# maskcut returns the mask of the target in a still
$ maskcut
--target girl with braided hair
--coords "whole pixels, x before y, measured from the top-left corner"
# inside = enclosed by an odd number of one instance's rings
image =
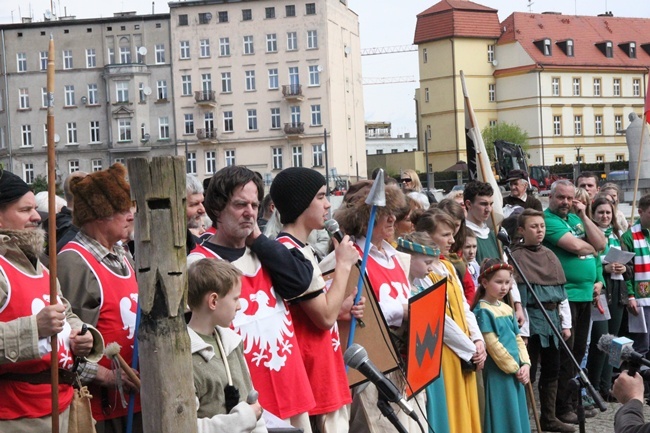
[[[512,308],[502,298],[509,292],[512,282],[512,266],[497,259],[484,259],[478,280],[480,284],[476,294],[473,310],[484,338],[488,356],[485,365],[483,376],[485,392],[485,407],[483,423],[483,433],[507,432],[514,433],[530,432],[524,385],[529,381],[530,362],[525,344],[519,333],[519,328]]]

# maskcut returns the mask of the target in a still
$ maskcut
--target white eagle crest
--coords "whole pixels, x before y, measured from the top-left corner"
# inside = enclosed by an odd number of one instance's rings
[[[70,339],[71,327],[66,317],[65,316],[63,329],[57,336],[57,341],[59,350],[63,346],[64,352],[60,355],[59,362],[63,368],[68,368],[72,366],[72,359],[70,347]],[[33,315],[37,315],[46,305],[50,305],[50,295],[43,295],[42,298],[34,298],[31,307]],[[38,340],[39,353],[46,353],[51,352],[50,338],[42,338]],[[57,296],[57,302],[62,303],[61,297]]]
[[[249,306],[248,300],[240,298],[241,308],[234,321],[235,331],[240,334],[244,342],[244,353],[247,354],[254,350],[252,360],[258,367],[263,360],[263,365],[273,371],[278,371],[286,364],[287,354],[291,354],[292,346],[290,338],[294,335],[290,315],[282,299],[278,298],[272,288],[271,293],[277,302],[274,308],[269,306],[270,296],[265,292],[260,290],[250,296],[250,301],[258,303],[258,310],[252,315],[245,314]]]

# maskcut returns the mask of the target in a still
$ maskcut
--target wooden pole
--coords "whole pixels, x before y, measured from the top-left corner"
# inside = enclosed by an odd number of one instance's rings
[[[55,204],[56,184],[56,178],[55,141],[54,106],[53,102],[54,98],[55,55],[53,38],[50,34],[47,68],[47,96],[48,100],[47,115],[47,138],[48,160],[48,245],[50,280],[50,304],[54,305],[58,302],[56,241],[56,208]],[[59,433],[59,397],[58,388],[59,384],[58,375],[58,334],[53,334],[51,338],[51,359],[52,413],[52,433]]]
[[[638,150],[637,168],[635,178],[632,207],[630,219],[630,225],[633,225],[634,221],[634,214],[637,201],[638,185],[639,181],[640,171],[642,160],[642,151],[644,138],[644,134],[646,130],[646,126],[647,122],[646,113],[642,117],[642,124],[640,137],[639,152]]]
[[[138,205],[135,221],[135,254],[139,293],[139,306],[141,310],[141,320],[137,335],[140,354],[143,427],[145,433],[192,433],[197,431],[196,408],[189,337],[184,319],[184,313],[187,302],[186,254],[186,209],[185,159],[181,156],[153,157],[151,163],[145,158],[133,158],[128,160],[128,170],[132,196]]]

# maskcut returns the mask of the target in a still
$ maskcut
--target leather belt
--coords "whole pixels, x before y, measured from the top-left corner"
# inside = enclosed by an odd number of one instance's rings
[[[47,369],[37,373],[7,373],[0,375],[0,380],[8,380],[28,383],[36,385],[39,384],[51,384],[51,370]],[[76,380],[76,374],[64,369],[59,369],[59,383],[70,385],[74,384]]]

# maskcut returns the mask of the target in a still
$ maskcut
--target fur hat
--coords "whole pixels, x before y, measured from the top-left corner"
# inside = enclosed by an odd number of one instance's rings
[[[73,219],[73,224],[80,227],[89,222],[110,217],[117,213],[127,211],[134,205],[130,195],[130,187],[126,179],[126,168],[121,164],[117,163],[105,170],[91,173],[84,177],[77,177],[71,180],[70,188],[74,198]]]
[[[326,183],[324,176],[317,171],[312,169],[300,167],[293,167],[282,170],[275,178],[270,189],[270,194],[275,206],[279,211],[282,224],[288,224],[293,222],[307,209],[318,192]]]

